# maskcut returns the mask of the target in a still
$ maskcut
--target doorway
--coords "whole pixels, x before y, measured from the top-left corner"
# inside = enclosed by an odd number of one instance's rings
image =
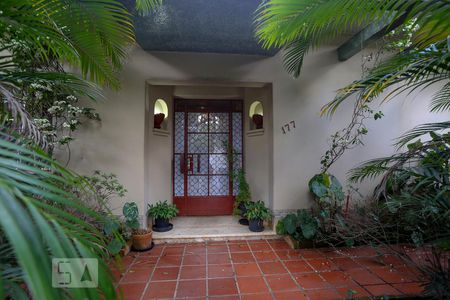
[[[205,100],[175,99],[174,104],[173,167],[173,201],[179,209],[182,216],[203,216],[226,215],[232,214],[234,200],[238,190],[233,174],[243,166],[243,100]]]

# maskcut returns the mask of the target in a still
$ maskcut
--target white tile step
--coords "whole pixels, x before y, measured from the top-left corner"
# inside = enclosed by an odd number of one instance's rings
[[[153,232],[153,240],[155,244],[170,243],[180,243],[195,242],[212,241],[235,240],[277,239],[275,238],[280,238],[272,228],[267,228],[262,232],[251,232],[247,226],[240,225],[238,222],[239,218],[234,216],[215,216],[211,217],[180,217],[174,218],[171,222],[173,225],[173,230],[166,232]]]

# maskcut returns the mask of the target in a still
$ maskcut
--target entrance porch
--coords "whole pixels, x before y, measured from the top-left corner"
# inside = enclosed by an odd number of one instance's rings
[[[167,200],[177,205],[180,212],[178,216],[221,216],[228,215],[228,218],[194,219],[175,219],[174,232],[169,235],[196,239],[199,235],[210,239],[215,233],[224,232],[223,238],[248,232],[248,228],[241,228],[231,215],[238,188],[234,175],[242,168],[245,172],[247,181],[250,187],[253,201],[262,201],[276,215],[273,198],[273,144],[272,87],[270,83],[257,82],[195,81],[173,81],[147,80],[146,103],[146,125],[144,155],[145,159],[144,188],[144,209],[157,202]],[[262,119],[258,128],[252,117],[256,114]],[[156,118],[161,121],[161,114],[165,120],[157,123]],[[210,225],[207,220],[215,220]],[[208,227],[207,233],[201,230]]]
[[[153,239],[155,244],[170,243],[181,243],[196,242],[215,241],[238,240],[249,240],[272,239],[279,238],[279,237],[268,223],[263,232],[253,232],[249,231],[248,226],[243,226],[238,223],[238,217],[234,216],[202,216],[200,217],[176,217],[172,222],[174,226],[172,230],[167,232],[153,232]]]

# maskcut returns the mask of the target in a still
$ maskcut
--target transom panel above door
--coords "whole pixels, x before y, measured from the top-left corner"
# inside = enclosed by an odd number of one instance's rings
[[[180,215],[223,215],[232,214],[234,198],[237,192],[237,186],[233,179],[233,174],[242,167],[243,155],[243,139],[242,100],[193,100],[175,99],[174,133],[173,186],[174,203],[180,208]]]

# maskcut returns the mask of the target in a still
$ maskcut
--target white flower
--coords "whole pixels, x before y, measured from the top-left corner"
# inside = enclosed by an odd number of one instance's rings
[[[54,114],[62,111],[63,110],[62,107],[55,105],[51,107],[47,110],[50,114]]]
[[[65,98],[69,101],[76,102],[78,100],[77,97],[73,96],[74,95],[70,95]]]
[[[39,100],[41,100],[43,97],[43,93],[39,91],[36,91],[35,93],[35,97]]]
[[[69,113],[71,113],[75,115],[82,113],[82,109],[78,108],[80,107],[73,106],[69,104],[68,107]]]
[[[44,118],[45,119],[34,119],[35,124],[36,124],[39,129],[45,129],[51,127],[50,121],[49,120]]]
[[[65,128],[70,128],[71,127],[70,124],[69,124],[66,122],[64,122],[62,126]]]
[[[68,103],[65,101],[56,101],[55,100],[54,105],[64,106]]]

